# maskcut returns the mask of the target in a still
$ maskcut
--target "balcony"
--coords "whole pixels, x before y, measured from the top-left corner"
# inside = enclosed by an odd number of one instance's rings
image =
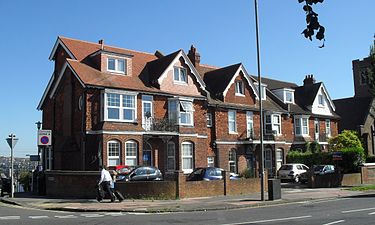
[[[142,126],[146,131],[150,131],[167,132],[178,132],[179,130],[179,126],[174,121],[170,121],[168,118],[156,119],[158,118],[149,117],[145,117],[143,121]]]

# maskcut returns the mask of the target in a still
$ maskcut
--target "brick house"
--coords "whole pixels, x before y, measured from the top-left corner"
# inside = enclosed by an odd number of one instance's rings
[[[188,173],[197,167],[216,166],[238,173],[249,167],[257,175],[260,160],[259,135],[259,102],[258,85],[257,79],[249,75],[242,63],[221,68],[200,64],[200,55],[192,45],[187,55],[182,49],[164,56],[159,50],[152,54],[105,45],[102,40],[97,43],[88,42],[62,37],[58,37],[50,56],[55,64],[53,73],[37,109],[43,112],[43,129],[51,129],[53,133],[52,148],[43,152],[43,158],[52,163],[44,165],[47,169],[68,170],[97,170],[99,165],[150,165],[159,167],[163,173],[178,170]],[[314,82],[313,77],[308,76],[304,86],[268,79],[262,79],[262,84],[265,125],[264,135],[265,155],[265,166],[272,175],[284,161],[289,148],[304,148],[307,141],[315,140],[313,134],[318,134],[318,140],[324,144],[319,135],[329,130],[332,136],[337,134],[337,116],[334,112],[335,108],[323,84]]]

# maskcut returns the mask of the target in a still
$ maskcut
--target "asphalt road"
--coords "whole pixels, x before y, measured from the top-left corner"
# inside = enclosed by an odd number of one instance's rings
[[[311,201],[273,206],[258,208],[251,208],[235,210],[182,213],[149,214],[139,213],[79,213],[50,211],[27,209],[8,205],[0,204],[0,224],[87,224],[146,224],[154,225],[163,224],[185,224],[224,225],[231,224],[235,225],[256,224],[276,224],[280,225],[287,224],[330,225],[335,224],[342,225],[355,224],[360,225],[371,224],[375,224],[375,196],[362,196],[360,197],[335,199],[329,200]]]

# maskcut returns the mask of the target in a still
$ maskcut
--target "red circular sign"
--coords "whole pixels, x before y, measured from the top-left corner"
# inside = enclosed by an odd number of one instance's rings
[[[43,136],[40,138],[40,142],[43,144],[48,144],[49,142],[49,137],[47,136]]]

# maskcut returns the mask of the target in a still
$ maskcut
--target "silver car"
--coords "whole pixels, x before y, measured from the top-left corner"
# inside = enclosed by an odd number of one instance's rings
[[[296,182],[296,183],[300,182],[301,174],[306,172],[309,168],[306,165],[302,164],[293,163],[289,164],[285,164],[281,166],[277,173],[279,179],[280,177],[281,181],[289,181]]]

